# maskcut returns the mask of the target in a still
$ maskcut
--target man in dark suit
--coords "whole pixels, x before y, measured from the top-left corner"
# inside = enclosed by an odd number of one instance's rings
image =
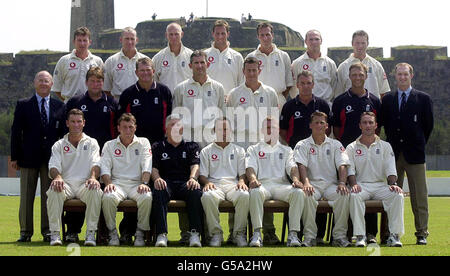
[[[20,237],[18,242],[30,242],[33,234],[33,208],[38,179],[40,177],[41,189],[41,233],[44,237],[44,241],[49,241],[49,226],[46,203],[47,199],[46,193],[51,182],[48,175],[48,164],[51,153],[51,147],[62,135],[62,123],[61,116],[64,108],[64,104],[58,100],[50,99],[50,90],[53,84],[52,77],[47,71],[42,71],[36,74],[34,81],[34,85],[36,93],[30,98],[17,101],[11,132],[11,163],[13,168],[20,171],[20,207],[19,211],[20,231]]]
[[[398,186],[402,187],[405,173],[406,171],[411,198],[411,203],[415,221],[417,244],[427,244],[426,238],[428,234],[428,194],[426,182],[425,150],[425,146],[431,134],[433,127],[433,103],[429,95],[425,93],[412,88],[411,83],[413,76],[413,67],[406,63],[398,63],[395,69],[395,77],[397,84],[397,91],[393,91],[386,94],[382,101],[382,120],[387,137],[387,141],[392,145],[396,158],[396,165],[398,176]]]

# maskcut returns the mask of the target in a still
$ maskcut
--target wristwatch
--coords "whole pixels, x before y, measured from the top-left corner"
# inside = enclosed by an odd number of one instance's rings
[[[143,184],[147,186],[148,186],[148,182],[146,181],[144,181]]]
[[[397,182],[393,182],[395,183],[389,184],[389,186],[393,186],[396,185],[397,187]]]

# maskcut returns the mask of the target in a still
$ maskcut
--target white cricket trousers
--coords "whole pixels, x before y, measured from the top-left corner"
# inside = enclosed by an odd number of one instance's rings
[[[389,190],[389,186],[385,183],[360,183],[362,190],[360,193],[352,193],[350,196],[350,214],[353,224],[353,236],[366,235],[366,227],[364,218],[365,212],[365,200],[381,200],[383,203],[383,209],[387,212],[389,228],[390,233],[402,236],[404,233],[404,195]]]
[[[263,183],[260,187],[256,188],[250,190],[250,212],[252,224],[255,231],[263,227],[262,223],[264,212],[264,202],[269,199],[280,200],[289,203],[289,231],[300,231],[300,220],[303,212],[305,200],[305,195],[302,189],[292,187],[290,183],[283,184],[271,183],[267,184]]]
[[[322,190],[314,186],[316,192],[311,196],[305,196],[305,206],[302,217],[304,226],[304,233],[305,239],[316,239],[317,233],[316,216],[318,201],[322,198],[328,199],[328,204],[333,208],[334,220],[335,225],[332,234],[334,239],[339,239],[346,238],[348,228],[349,206],[350,195],[342,195],[336,192],[337,186],[333,184]]]
[[[114,183],[116,190],[111,193],[104,193],[102,201],[102,207],[105,220],[108,229],[113,231],[116,227],[116,218],[117,208],[121,201],[128,199],[134,200],[137,204],[138,211],[137,213],[138,221],[137,225],[140,230],[146,231],[150,230],[150,226],[149,222],[152,204],[152,193],[148,192],[144,194],[139,194],[137,190],[140,184],[120,184]]]
[[[79,199],[86,204],[85,218],[86,222],[87,231],[96,231],[101,210],[102,190],[89,190],[84,183],[72,185],[65,182],[63,192],[58,192],[50,188],[46,193],[48,197],[47,200],[47,205],[49,224],[50,231],[55,232],[59,232],[61,228],[61,219],[64,203],[66,200],[78,198]]]
[[[235,208],[235,212],[233,232],[234,237],[238,233],[245,233],[249,211],[249,195],[248,191],[236,190],[236,184],[215,184],[217,189],[215,190],[204,192],[201,198],[201,200],[206,217],[206,219],[209,235],[222,234],[224,233],[220,225],[220,214],[218,209],[220,202],[227,200],[232,202]]]

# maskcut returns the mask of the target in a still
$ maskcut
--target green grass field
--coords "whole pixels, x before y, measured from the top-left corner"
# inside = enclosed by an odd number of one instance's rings
[[[81,247],[73,248],[66,245],[59,247],[50,247],[47,243],[43,243],[40,233],[39,202],[41,198],[36,198],[35,207],[35,234],[32,239],[32,243],[22,244],[15,242],[19,236],[18,212],[19,204],[19,197],[0,197],[0,256],[68,256],[74,253],[83,256],[305,256],[367,256],[377,252],[382,256],[414,256],[419,255],[423,256],[450,255],[450,237],[449,233],[450,221],[450,197],[434,197],[429,200],[430,213],[429,228],[430,233],[427,246],[415,246],[414,226],[409,197],[405,201],[405,234],[402,238],[403,248],[390,248],[383,246],[377,249],[357,248],[335,248],[328,245],[310,248],[287,248],[283,245],[259,248],[238,248],[226,245],[220,248],[212,248],[208,247],[196,248],[180,247],[178,243],[179,235],[177,214],[169,214],[169,248],[156,248],[152,247],[136,248],[129,246],[114,247],[98,246],[94,248],[89,248],[82,245],[84,238],[84,228],[80,238]],[[282,218],[281,214],[275,214],[275,224],[277,228],[277,233],[281,238],[281,230]],[[227,214],[222,214],[221,223],[226,234],[228,231],[226,224]],[[118,223],[123,215],[118,213]]]

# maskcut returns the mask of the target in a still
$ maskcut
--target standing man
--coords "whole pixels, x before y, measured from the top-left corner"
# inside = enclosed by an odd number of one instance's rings
[[[221,201],[230,200],[235,208],[235,215],[233,231],[233,242],[240,247],[247,246],[246,228],[249,211],[249,197],[248,188],[245,182],[245,150],[231,142],[232,134],[230,121],[225,117],[215,120],[215,128],[216,140],[203,149],[200,154],[200,174],[199,181],[203,188],[203,195],[201,199],[207,222],[209,235],[211,235],[210,246],[220,247],[223,240],[223,232],[220,223],[219,204]]]
[[[126,27],[121,34],[120,40],[122,47],[121,51],[108,58],[105,63],[105,73],[104,90],[108,95],[112,95],[118,100],[123,91],[132,85],[135,84],[138,79],[135,73],[136,67],[136,61],[141,58],[146,57],[144,54],[138,52],[136,48],[138,41],[136,30],[130,27]]]
[[[359,125],[362,131],[362,135],[347,147],[346,151],[350,161],[350,165],[348,169],[348,181],[351,187],[350,206],[350,214],[353,224],[353,235],[357,237],[356,244],[357,248],[366,246],[366,229],[364,221],[365,207],[365,201],[371,199],[383,201],[383,208],[387,213],[389,224],[390,237],[387,241],[388,246],[401,247],[400,237],[404,234],[404,198],[402,189],[396,183],[397,177],[395,165],[395,156],[391,146],[388,142],[382,141],[375,133],[377,127],[376,115],[371,112],[363,112]]]
[[[18,101],[15,110],[13,123],[11,129],[11,163],[13,168],[20,171],[20,207],[19,211],[20,235],[18,242],[30,242],[33,234],[33,208],[38,179],[40,177],[41,193],[41,232],[45,242],[50,242],[49,230],[49,226],[46,203],[47,199],[46,191],[49,189],[51,180],[48,176],[48,163],[50,158],[52,145],[61,137],[63,132],[62,123],[63,122],[62,115],[64,111],[64,104],[58,100],[50,98],[50,91],[53,84],[52,77],[47,71],[42,71],[36,74],[34,81],[35,94],[31,98]]]
[[[150,231],[150,218],[152,203],[152,194],[149,186],[149,182],[152,168],[152,153],[150,144],[147,138],[135,136],[137,126],[135,117],[127,112],[118,119],[118,130],[120,134],[117,138],[106,143],[102,151],[101,164],[101,176],[105,185],[104,194],[102,200],[102,208],[109,233],[109,246],[118,246],[120,243],[116,227],[116,219],[117,207],[120,203],[128,198],[136,201],[138,209],[137,216],[137,226],[135,237],[134,246],[145,246],[144,231]]]
[[[352,64],[361,62],[368,67],[368,77],[364,87],[378,98],[382,98],[385,93],[390,91],[388,80],[385,72],[380,62],[367,54],[367,50],[369,43],[369,36],[365,31],[361,30],[355,32],[352,37],[352,42],[353,52],[348,59],[340,64],[337,71],[338,75],[338,86],[335,97],[345,92],[352,86],[352,82],[348,77],[348,70]]]
[[[85,245],[92,246],[96,246],[95,233],[96,232],[101,209],[101,200],[103,193],[100,187],[98,180],[100,173],[100,149],[96,140],[83,133],[83,128],[85,124],[84,115],[82,111],[77,109],[73,109],[68,112],[66,124],[70,132],[52,146],[52,155],[49,162],[49,172],[50,176],[53,180],[47,194],[47,208],[49,212],[49,220],[51,235],[50,245],[63,245],[60,238],[61,218],[63,211],[64,202],[68,199],[78,198],[86,204],[86,225],[87,229],[86,234]]]
[[[256,57],[259,61],[261,71],[259,78],[263,83],[275,89],[278,96],[280,110],[286,102],[286,98],[291,88],[294,84],[290,66],[291,66],[291,61],[289,55],[285,52],[280,50],[273,42],[274,36],[273,27],[270,23],[264,22],[257,25],[257,36],[260,44],[256,50],[247,55],[247,57]]]
[[[207,57],[207,62],[209,63],[208,74],[211,78],[219,82],[224,86],[225,96],[228,96],[231,90],[241,84],[244,80],[242,72],[243,62],[244,60],[241,54],[231,48],[228,39],[230,35],[229,26],[228,22],[221,20],[217,20],[214,24],[212,34],[214,41],[211,48],[205,50]]]
[[[307,48],[306,52],[292,63],[292,73],[295,80],[302,71],[309,71],[313,73],[315,81],[313,92],[314,95],[327,101],[330,106],[335,96],[338,81],[337,74],[337,68],[334,61],[321,53],[322,37],[320,32],[316,30],[311,30],[306,33],[305,42]],[[300,91],[294,87],[291,91],[291,97],[294,98]]]
[[[328,127],[327,114],[320,112],[314,112],[310,118],[310,127],[312,131],[312,135],[308,138],[299,142],[296,146],[294,152],[294,159],[299,168],[300,176],[306,196],[305,201],[305,208],[303,216],[305,238],[301,246],[310,247],[316,245],[316,236],[318,229],[316,222],[316,216],[318,201],[322,198],[327,199],[333,210],[335,224],[333,228],[333,245],[341,247],[346,247],[350,246],[347,236],[349,209],[349,191],[346,186],[347,174],[348,158],[345,153],[345,149],[339,141],[326,137],[326,131]]]
[[[190,61],[190,57],[193,51],[183,45],[182,40],[184,33],[181,27],[178,23],[170,23],[166,29],[166,38],[168,41],[168,47],[167,47],[156,54],[152,59],[155,66],[155,80],[167,86],[173,94],[175,88],[178,84],[192,76],[192,71],[189,66]]]
[[[71,53],[64,56],[58,61],[54,71],[53,80],[54,78],[54,83],[51,89],[61,100],[66,102],[71,98],[75,96],[84,94],[87,89],[85,81],[86,74],[90,67],[94,66],[103,67],[103,62],[101,58],[90,53],[89,48],[92,42],[90,38],[91,34],[88,28],[84,27],[79,27],[74,33],[74,41],[75,48]]]
[[[300,177],[297,166],[294,161],[292,149],[281,144],[278,140],[279,129],[277,120],[269,117],[263,121],[262,131],[264,134],[264,140],[255,145],[249,147],[245,161],[246,165],[246,175],[248,180],[250,192],[250,213],[254,232],[249,245],[252,247],[261,247],[263,244],[261,237],[261,228],[263,227],[264,201],[271,199],[281,200],[289,203],[289,232],[287,242],[288,247],[297,247],[301,245],[297,235],[300,230],[300,220],[303,212],[305,195],[302,189],[303,185],[300,181]],[[292,179],[292,183],[288,178]]]
[[[202,191],[198,179],[199,174],[200,152],[198,144],[194,142],[185,142],[183,139],[183,125],[181,121],[181,116],[177,114],[172,114],[167,118],[166,125],[166,139],[152,145],[153,161],[152,180],[154,184],[153,193],[154,197],[153,206],[153,217],[156,223],[156,228],[157,240],[155,246],[160,247],[166,247],[168,230],[167,221],[168,204],[171,199],[186,200],[189,224],[189,246],[194,247],[201,247],[200,235],[203,231],[203,210],[201,201]]]
[[[428,229],[428,194],[426,181],[425,146],[431,134],[434,125],[433,112],[433,103],[429,95],[425,93],[412,88],[411,84],[414,74],[412,66],[406,63],[398,63],[395,69],[395,76],[397,84],[397,91],[388,92],[383,100],[382,109],[382,120],[387,137],[387,141],[392,145],[396,159],[396,166],[398,174],[398,185],[403,188],[404,175],[406,171],[411,197],[411,203],[415,221],[417,244],[422,245],[427,244],[426,238],[429,234]]]

